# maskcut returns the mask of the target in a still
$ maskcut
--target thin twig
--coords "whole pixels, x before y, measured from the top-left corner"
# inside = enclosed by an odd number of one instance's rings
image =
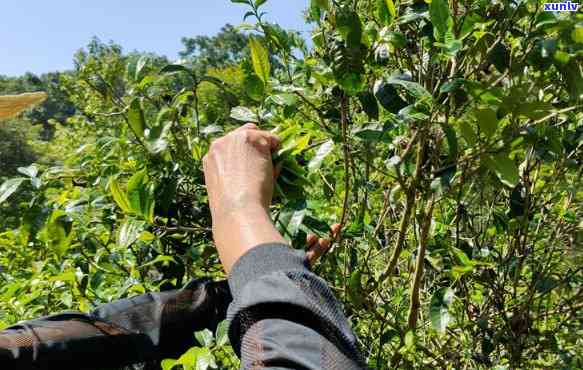
[[[417,255],[414,279],[411,289],[411,294],[408,318],[408,327],[410,331],[416,328],[419,313],[420,303],[419,293],[424,270],[424,262],[428,236],[434,207],[434,199],[432,196],[426,209],[428,210],[424,214],[422,228],[420,233],[419,246],[419,250]]]

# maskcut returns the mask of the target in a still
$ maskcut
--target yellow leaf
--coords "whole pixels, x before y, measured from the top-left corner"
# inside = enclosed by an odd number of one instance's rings
[[[123,193],[114,177],[109,180],[109,188],[114,199],[118,206],[122,209],[124,213],[130,213],[130,208],[128,199],[124,192]]]
[[[388,8],[389,12],[393,18],[395,18],[397,14],[396,15],[396,10],[395,5],[393,1],[394,0],[385,0]]]
[[[295,148],[291,155],[294,155],[298,154],[301,152],[306,148],[310,141],[310,135],[308,134],[309,135],[305,135],[296,142]]]

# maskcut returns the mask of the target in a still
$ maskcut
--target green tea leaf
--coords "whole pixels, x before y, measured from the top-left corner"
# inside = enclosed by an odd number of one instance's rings
[[[71,241],[74,235],[72,226],[73,226],[72,220],[64,211],[57,209],[53,210],[44,227],[41,231],[39,236],[39,240],[43,241],[51,251],[53,251],[59,259],[65,255],[66,251],[72,248],[73,244]]]
[[[302,230],[304,230],[308,233],[312,233],[316,235],[320,238],[325,238],[330,236],[331,230],[330,226],[325,222],[314,217],[306,214],[303,221]]]
[[[392,85],[397,85],[402,87],[410,94],[417,99],[424,99],[431,100],[431,94],[422,86],[418,83],[410,80],[410,76],[406,75],[392,75],[386,82]]]
[[[406,333],[404,342],[405,346],[404,346],[407,351],[410,351],[414,349],[416,340],[415,333],[413,330],[410,330]]]
[[[177,364],[178,366],[178,361],[173,359],[163,359],[161,363],[162,370],[172,370]]]
[[[515,114],[525,116],[530,119],[537,120],[542,118],[546,116],[551,113],[553,109],[553,105],[550,103],[542,101],[537,101],[533,102],[523,102],[516,107]]]
[[[255,123],[259,122],[259,118],[257,114],[255,113],[250,109],[246,107],[242,107],[240,106],[241,107],[236,107],[232,108],[231,112],[230,117],[236,120],[248,123]]]
[[[473,127],[471,127],[469,123],[464,120],[462,120],[458,122],[458,126],[460,130],[463,137],[470,146],[474,146],[478,141],[478,137]]]
[[[464,18],[459,37],[462,39],[471,34],[471,33],[474,29],[477,23],[478,24],[483,20],[481,16],[479,14],[473,13],[468,13],[468,15]]]
[[[506,154],[501,153],[492,158],[486,158],[486,163],[496,174],[500,181],[506,185],[511,187],[515,187],[518,183],[520,179],[519,174],[519,170],[517,166],[514,161],[509,158]]]
[[[463,85],[465,81],[465,80],[460,78],[456,78],[449,81],[445,83],[441,86],[440,91],[442,93],[448,93],[460,89]]]
[[[305,200],[300,200],[286,205],[279,216],[278,223],[281,227],[285,235],[289,236],[292,240],[296,236],[302,223],[307,211],[307,206]]]
[[[432,0],[430,6],[429,14],[430,14],[431,23],[433,24],[434,32],[434,36],[436,40],[443,41],[447,33],[450,32],[453,26],[453,20],[451,17],[447,0]]]
[[[583,100],[583,72],[580,64],[573,59],[566,65],[560,68],[562,74],[563,74],[565,82],[567,86],[567,90],[572,100],[577,101]]]
[[[25,167],[21,167],[17,168],[17,171],[22,174],[31,178],[35,178],[37,176],[38,172],[38,168],[33,164],[29,165],[31,166]]]
[[[297,99],[296,95],[289,93],[283,93],[281,94],[273,95],[270,97],[273,102],[278,105],[283,106],[293,106],[297,103]]]
[[[147,65],[150,60],[151,59],[147,56],[141,56],[137,62],[135,72],[135,78],[134,76],[135,81],[139,83],[145,76],[145,75],[148,71]]]
[[[403,33],[399,32],[389,32],[386,36],[387,40],[393,47],[398,48],[403,48],[407,45],[408,41],[406,36]]]
[[[307,134],[296,140],[294,149],[290,155],[294,156],[302,152],[309,144],[311,138],[311,134]]]
[[[142,216],[149,222],[153,222],[153,214],[155,203],[153,191],[153,184],[149,184],[149,178],[145,169],[134,174],[128,182],[127,193],[130,209],[135,213]]]
[[[376,4],[377,16],[382,23],[386,25],[390,25],[391,21],[395,16],[395,12],[394,3],[390,0],[376,0]]]
[[[477,120],[478,125],[481,131],[488,137],[490,137],[496,132],[498,121],[495,111],[490,108],[480,108],[482,109],[477,109],[474,113]]]
[[[492,50],[488,56],[488,61],[493,64],[498,71],[502,73],[509,67],[510,61],[510,52],[506,46],[501,43],[497,43]]]
[[[209,368],[213,368],[213,369],[217,368],[214,355],[211,353],[210,349],[206,348],[202,348],[199,352],[196,363],[195,370],[206,370]]]
[[[583,26],[575,26],[572,32],[571,33],[571,38],[575,43],[579,43],[583,44]]]
[[[362,284],[362,272],[359,268],[351,274],[349,281],[348,288],[348,292],[351,302],[357,307],[363,307],[365,300],[364,295],[365,293]]]
[[[391,85],[387,83],[382,79],[376,81],[374,85],[373,91],[375,96],[383,108],[392,113],[397,113],[401,109],[408,105],[398,94],[397,90]]]
[[[356,127],[350,132],[355,136],[366,141],[378,141],[382,139],[384,132],[385,134],[385,129],[383,125],[376,123],[372,123],[374,124],[370,124],[360,127]]]
[[[193,370],[196,365],[198,357],[201,351],[201,348],[196,347],[192,347],[186,352],[182,355],[180,357],[175,363],[175,365],[182,365],[184,369]]]
[[[143,230],[144,223],[142,222],[131,219],[127,219],[121,226],[118,231],[117,238],[117,244],[122,248],[126,248],[130,247],[133,243],[137,241]]]
[[[360,44],[362,36],[362,24],[359,15],[355,12],[347,9],[343,9],[339,11],[336,17],[336,26],[338,31],[346,42],[349,48],[355,48]]]
[[[24,178],[14,178],[12,179],[6,180],[0,187],[0,204],[2,203],[12,195],[20,186],[25,180]]]
[[[128,114],[128,122],[130,127],[134,133],[138,138],[143,138],[145,129],[146,129],[146,125],[144,115],[139,98],[134,98],[131,102],[129,107]]]
[[[319,169],[324,159],[331,153],[334,148],[334,144],[333,140],[328,140],[323,144],[319,147],[314,157],[310,161],[308,165],[308,170],[311,172],[315,171]]]
[[[216,343],[218,347],[226,346],[229,342],[228,331],[229,326],[227,321],[223,320],[218,324],[215,335]]]
[[[379,116],[379,109],[377,100],[375,98],[374,94],[368,91],[358,93],[358,98],[363,108],[369,119],[374,120],[378,120]]]
[[[394,18],[398,15],[397,14],[394,2],[393,0],[385,0],[387,5],[387,7],[391,16]]]
[[[169,64],[165,66],[160,70],[161,75],[162,74],[166,74],[178,72],[184,72],[190,74],[193,72],[185,66],[184,65],[174,64]]]
[[[253,99],[260,102],[263,98],[265,93],[265,86],[262,80],[258,76],[253,73],[248,73],[245,77],[243,83],[244,89],[248,96]]]
[[[457,136],[455,130],[448,124],[444,124],[443,123],[442,128],[446,136],[448,147],[449,156],[450,160],[454,160],[456,159],[458,155],[459,145]]]
[[[269,59],[269,54],[267,50],[257,38],[252,37],[249,41],[249,45],[251,50],[251,54],[252,62],[255,73],[262,81],[266,86],[269,84],[269,80],[271,67]]]
[[[204,329],[204,330],[196,332],[195,337],[198,342],[201,346],[207,347],[212,345],[214,340],[213,335],[211,331],[207,329]]]

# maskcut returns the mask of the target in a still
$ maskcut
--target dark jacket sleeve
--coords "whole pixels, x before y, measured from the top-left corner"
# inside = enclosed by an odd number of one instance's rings
[[[298,369],[323,370],[341,369],[346,370],[361,369],[365,367],[356,345],[356,339],[340,306],[325,282],[310,271],[303,252],[293,250],[282,244],[270,244],[255,247],[239,259],[233,268],[229,277],[229,283],[234,299],[228,310],[229,334],[234,350],[241,358],[241,369]]]
[[[214,283],[207,280],[194,280],[181,290],[146,294],[131,298],[119,300],[99,307],[91,313],[69,312],[20,323],[0,332],[0,369],[105,369],[118,368],[127,365],[178,357],[194,344],[193,332],[206,329],[214,331],[220,321],[224,320],[231,297],[226,281]]]

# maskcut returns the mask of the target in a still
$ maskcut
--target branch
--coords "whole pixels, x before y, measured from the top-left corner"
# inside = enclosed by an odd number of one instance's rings
[[[434,206],[434,198],[432,196],[427,207],[428,211],[423,214],[424,218],[419,241],[419,249],[416,261],[415,273],[413,283],[411,289],[411,295],[409,312],[408,317],[408,325],[410,331],[416,328],[419,313],[420,303],[419,293],[424,269],[424,261],[426,250],[429,231],[431,224],[432,215]]]
[[[532,125],[536,125],[541,123],[560,114],[568,112],[576,109],[582,107],[575,105],[577,106],[573,106],[559,110],[549,114],[546,116],[538,120],[533,122]]]
[[[349,151],[347,135],[348,117],[348,98],[344,94],[341,99],[341,120],[342,138],[343,144],[344,166],[345,175],[344,180],[344,197],[342,215],[340,225],[341,225],[341,229],[345,226],[347,218],[348,210],[349,186],[350,186],[349,165]]]
[[[378,285],[383,284],[381,283],[393,274],[403,247],[406,232],[409,225],[409,221],[412,208],[413,207],[416,193],[416,189],[421,177],[421,169],[423,160],[425,141],[425,134],[420,132],[420,136],[417,151],[415,176],[407,191],[406,207],[402,217],[397,241],[388,265],[384,272],[381,275],[378,281]]]

